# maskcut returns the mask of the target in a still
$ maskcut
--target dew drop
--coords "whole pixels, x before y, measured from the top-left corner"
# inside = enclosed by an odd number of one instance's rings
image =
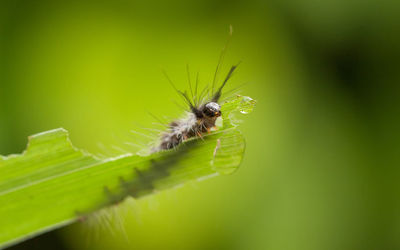
[[[250,113],[253,109],[255,102],[256,101],[251,98],[246,96],[243,96],[241,102],[239,112],[243,114],[246,114]]]

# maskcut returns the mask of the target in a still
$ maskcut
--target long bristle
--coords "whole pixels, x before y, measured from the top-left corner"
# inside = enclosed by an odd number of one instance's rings
[[[199,100],[196,98],[198,98],[197,93],[198,95],[198,87],[199,77],[199,73],[198,71],[196,75],[195,90],[194,99],[196,107],[198,107],[199,103]]]
[[[226,84],[229,79],[231,78],[233,73],[240,63],[237,64],[232,66],[229,71],[225,79],[221,85],[218,89],[217,91],[213,96],[211,100],[211,101],[215,102],[219,102],[218,101],[221,96],[222,90]]]
[[[233,31],[232,25],[230,25],[229,36],[221,52],[216,69],[215,71],[211,89],[212,91],[212,95],[214,95],[215,84],[216,84],[218,76],[219,71],[222,66],[225,55],[229,44],[232,37]]]
[[[190,73],[189,66],[187,63],[186,67],[188,80],[189,88],[191,95],[193,105],[196,106],[195,100],[194,98],[193,89],[192,87]]]

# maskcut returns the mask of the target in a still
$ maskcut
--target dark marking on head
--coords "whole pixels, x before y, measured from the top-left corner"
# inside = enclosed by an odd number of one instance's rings
[[[210,102],[206,104],[205,104],[202,110],[203,113],[208,117],[217,117],[221,116],[221,109],[219,104],[215,102]]]

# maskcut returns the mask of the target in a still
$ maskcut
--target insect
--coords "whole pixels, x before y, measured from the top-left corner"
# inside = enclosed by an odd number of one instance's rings
[[[161,135],[161,143],[153,151],[157,152],[163,150],[171,149],[177,146],[187,139],[194,137],[198,137],[202,138],[202,133],[210,133],[211,129],[216,127],[215,125],[217,118],[221,116],[221,108],[218,102],[222,94],[222,90],[234,72],[238,65],[233,65],[222,83],[214,94],[214,90],[215,80],[220,64],[219,62],[214,78],[211,96],[211,98],[204,100],[203,96],[208,90],[204,89],[197,98],[197,80],[194,94],[190,83],[189,84],[192,96],[192,100],[188,95],[187,91],[183,92],[177,89],[167,76],[166,76],[175,90],[182,96],[184,101],[189,107],[189,112],[187,117],[183,119],[173,121],[168,125],[168,130]]]
[[[188,107],[188,114],[185,118],[172,121],[167,127],[167,131],[161,134],[160,144],[151,150],[155,152],[174,148],[189,138],[196,137],[202,138],[202,133],[210,133],[212,128],[216,129],[216,119],[222,115],[219,102],[222,94],[222,91],[228,81],[239,64],[233,65],[230,69],[220,86],[214,92],[218,74],[233,32],[232,26],[230,26],[229,37],[220,55],[212,83],[211,91],[206,87],[198,95],[198,76],[197,74],[194,90],[192,87],[190,80],[189,67],[187,66],[188,79],[191,97],[186,90],[183,92],[177,89],[166,73],[164,72],[167,79],[176,92],[181,96]]]

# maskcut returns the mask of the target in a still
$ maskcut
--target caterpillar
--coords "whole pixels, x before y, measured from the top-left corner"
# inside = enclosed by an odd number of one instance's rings
[[[239,64],[233,65],[222,83],[214,94],[215,79],[220,65],[219,61],[212,86],[211,94],[211,98],[202,98],[207,92],[207,87],[197,96],[198,90],[197,92],[198,81],[196,81],[195,89],[193,90],[189,80],[189,84],[192,100],[189,96],[187,91],[183,92],[177,89],[167,75],[166,76],[173,87],[183,99],[189,108],[188,116],[183,119],[174,120],[169,124],[166,132],[162,133],[159,145],[153,149],[153,152],[157,152],[162,150],[166,150],[174,148],[183,142],[193,137],[197,137],[202,138],[202,133],[210,133],[211,129],[216,127],[215,123],[218,117],[222,116],[220,104],[218,103],[222,94],[222,90]]]
[[[165,72],[163,73],[175,91],[182,97],[184,102],[188,106],[186,118],[178,119],[171,122],[167,125],[167,130],[160,135],[159,144],[151,149],[151,152],[156,152],[175,148],[186,140],[195,137],[202,138],[202,134],[206,133],[210,133],[211,129],[217,129],[216,124],[217,118],[221,116],[221,107],[219,103],[223,89],[240,63],[233,65],[228,72],[220,86],[214,92],[218,74],[233,32],[232,25],[229,28],[229,37],[224,47],[221,52],[212,83],[211,90],[207,86],[198,94],[198,73],[196,79],[195,86],[193,89],[190,79],[189,67],[187,65],[187,72],[188,76],[190,93],[190,97],[187,90],[183,92],[177,89],[174,84]],[[235,90],[233,89],[227,92]]]

